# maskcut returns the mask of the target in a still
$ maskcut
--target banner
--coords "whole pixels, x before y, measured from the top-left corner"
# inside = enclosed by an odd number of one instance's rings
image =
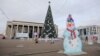
[[[14,37],[19,38],[24,38],[22,37],[27,38],[29,37],[29,34],[27,33],[16,33],[16,36]]]

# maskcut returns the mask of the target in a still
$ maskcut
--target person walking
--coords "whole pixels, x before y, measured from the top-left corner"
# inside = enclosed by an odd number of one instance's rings
[[[35,43],[38,43],[38,33],[36,32],[34,32],[35,39]]]

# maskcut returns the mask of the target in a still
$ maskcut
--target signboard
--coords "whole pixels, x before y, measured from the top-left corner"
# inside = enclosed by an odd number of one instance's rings
[[[29,34],[27,33],[16,33],[16,38],[29,38]]]
[[[93,42],[92,38],[93,36],[91,34],[88,38],[88,43],[89,45],[93,45]]]
[[[100,34],[98,34],[97,43],[100,43]]]

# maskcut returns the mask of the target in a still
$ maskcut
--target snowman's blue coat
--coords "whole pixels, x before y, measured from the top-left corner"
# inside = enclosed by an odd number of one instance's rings
[[[69,45],[70,45],[69,41],[70,33],[69,31],[65,30],[63,36],[64,34],[64,43],[63,41],[64,52],[65,54],[76,53],[83,51],[82,50],[82,42],[78,35],[79,35],[78,31],[76,30],[75,29],[76,37],[76,42],[77,40],[76,44],[78,45],[73,48],[70,47]]]

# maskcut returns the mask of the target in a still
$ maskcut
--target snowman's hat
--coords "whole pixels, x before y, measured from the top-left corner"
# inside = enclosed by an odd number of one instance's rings
[[[68,23],[72,23],[70,22],[74,23],[74,21],[71,15],[72,14],[69,14],[67,20]]]

